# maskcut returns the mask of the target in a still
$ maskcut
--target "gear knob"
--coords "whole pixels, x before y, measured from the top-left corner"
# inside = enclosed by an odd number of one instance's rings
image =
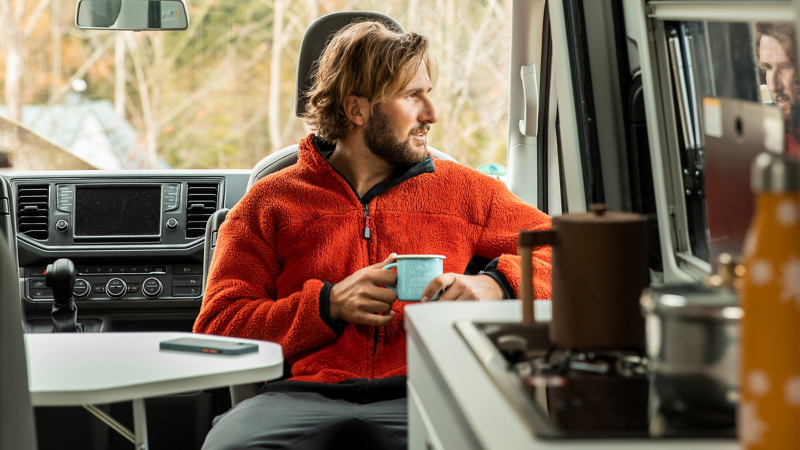
[[[62,305],[70,303],[73,299],[73,293],[76,276],[75,266],[70,259],[62,258],[47,266],[46,271],[46,286],[52,288],[55,303]]]

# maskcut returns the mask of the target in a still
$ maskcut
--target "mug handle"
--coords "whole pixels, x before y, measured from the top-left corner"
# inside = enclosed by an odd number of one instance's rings
[[[533,251],[536,247],[556,245],[557,237],[557,233],[552,230],[532,231],[522,230],[519,237],[519,251],[521,259],[521,277],[522,323],[534,323],[535,317],[533,303],[535,299],[534,275],[532,261],[532,255]]]
[[[388,270],[394,268],[396,269],[397,267],[397,263],[392,263],[385,265],[383,268],[383,270]],[[384,285],[384,287],[392,290],[396,292],[397,294],[397,288],[394,286],[392,286]]]

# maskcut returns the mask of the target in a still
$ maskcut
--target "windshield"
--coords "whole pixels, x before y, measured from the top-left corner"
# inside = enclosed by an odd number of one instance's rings
[[[345,10],[374,10],[394,18],[408,30],[429,36],[439,69],[438,83],[432,94],[440,117],[429,133],[428,144],[475,168],[484,163],[506,163],[506,154],[511,0],[427,0],[343,1],[329,0],[200,0],[187,3],[191,23],[187,31],[147,32],[80,30],[74,26],[75,3],[61,0],[0,0],[0,96],[0,153],[9,154],[14,168],[30,170],[74,168],[121,169],[250,169],[266,155],[298,142],[311,131],[303,120],[294,116],[294,92],[297,57],[304,31],[313,20],[328,13]],[[75,162],[56,167],[54,154],[68,152]]]

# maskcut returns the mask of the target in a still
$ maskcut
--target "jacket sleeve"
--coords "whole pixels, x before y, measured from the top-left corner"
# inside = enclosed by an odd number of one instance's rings
[[[550,216],[527,204],[507,189],[500,181],[496,181],[482,233],[477,243],[476,254],[493,261],[487,269],[502,273],[513,290],[515,298],[519,298],[521,293],[521,262],[518,245],[520,230],[550,230],[551,222]],[[535,248],[532,256],[534,296],[538,299],[551,299],[551,267],[550,263],[551,251],[549,247]]]
[[[266,223],[256,228],[253,223],[270,222],[269,218],[255,211],[251,211],[252,218],[234,208],[220,229],[216,249],[210,269],[202,307],[194,326],[194,333],[213,334],[271,341],[282,345],[285,358],[316,348],[334,339],[338,335],[322,318],[323,309],[327,312],[327,302],[330,289],[328,284],[318,280],[306,280],[301,290],[283,298],[277,298],[277,278],[280,273],[280,265],[276,250],[275,225]]]

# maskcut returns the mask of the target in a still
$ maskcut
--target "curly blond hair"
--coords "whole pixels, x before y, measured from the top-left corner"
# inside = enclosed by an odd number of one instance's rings
[[[411,82],[421,63],[425,63],[428,75],[434,84],[437,71],[428,52],[428,38],[412,32],[403,34],[394,32],[382,23],[373,21],[366,21],[348,25],[333,36],[319,60],[315,73],[314,83],[309,91],[305,117],[309,125],[316,134],[328,141],[335,142],[347,136],[354,127],[344,112],[344,101],[348,94],[368,98],[371,109],[395,95]]]

